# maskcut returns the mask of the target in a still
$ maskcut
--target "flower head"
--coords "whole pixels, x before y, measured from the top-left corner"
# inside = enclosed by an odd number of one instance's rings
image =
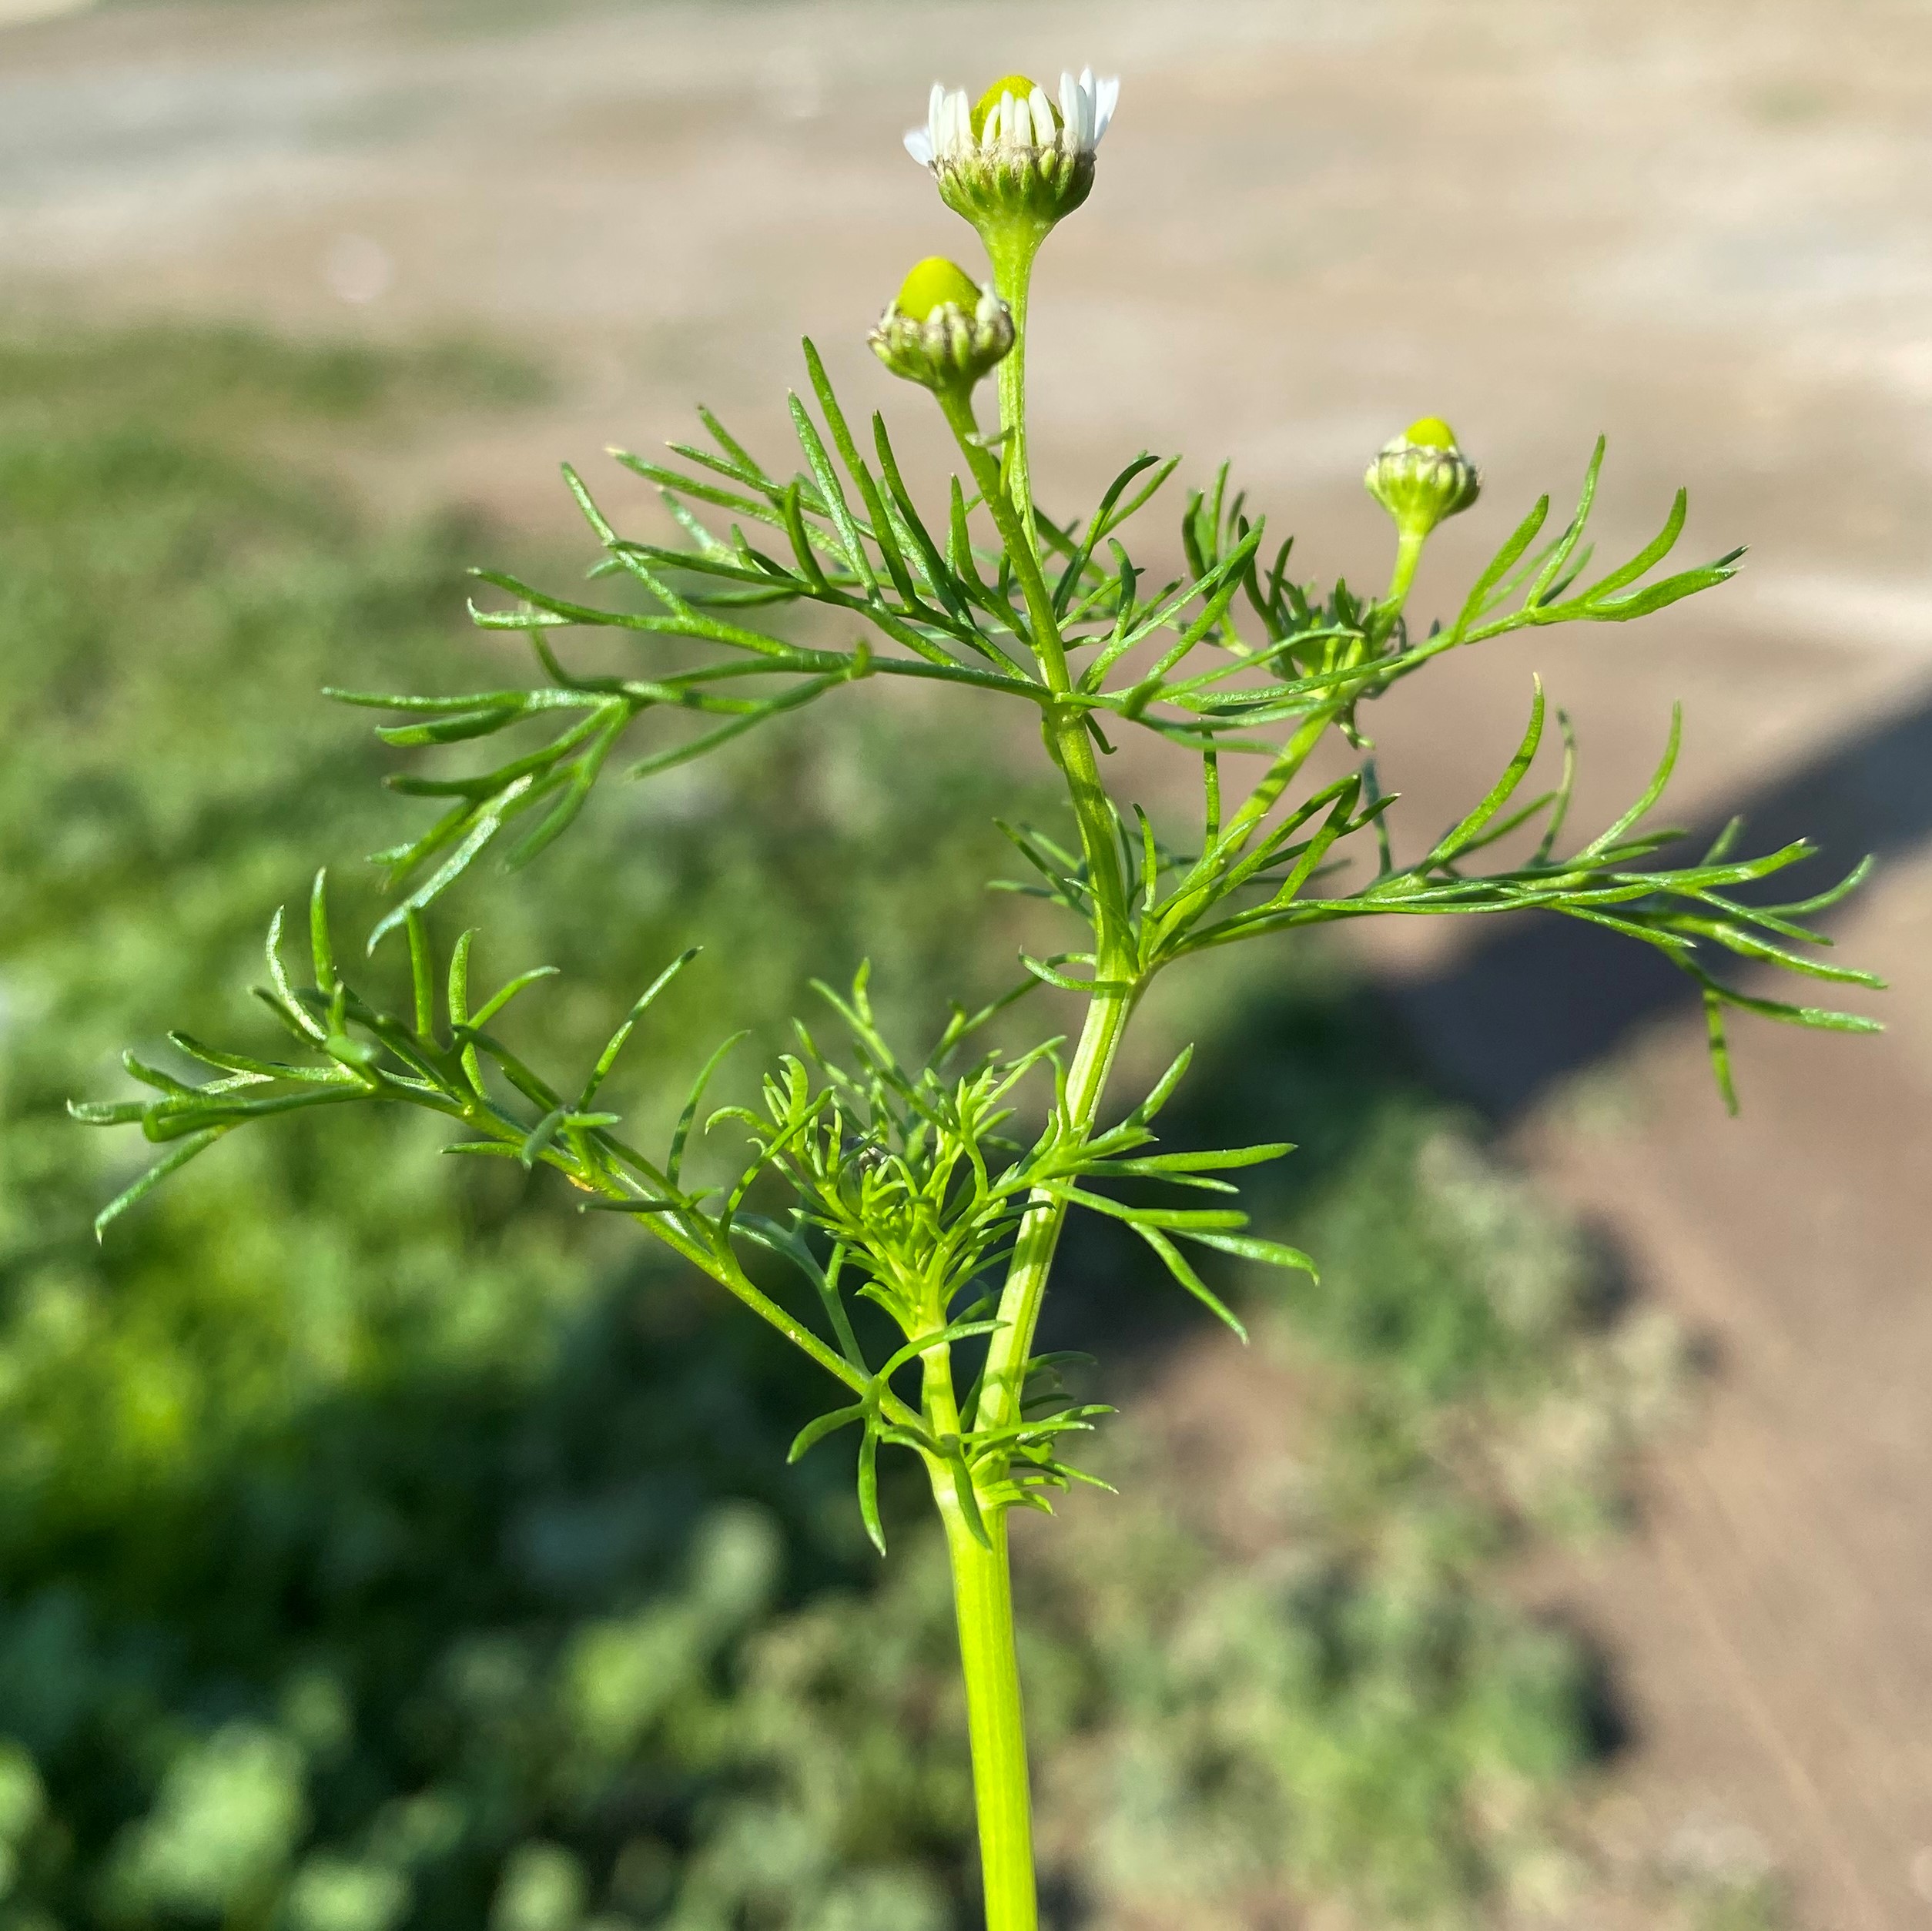
[[[1043,230],[1081,205],[1091,189],[1096,149],[1111,119],[1118,99],[1118,79],[1096,80],[1090,68],[1078,78],[1063,73],[1057,105],[1027,76],[1010,74],[996,81],[974,102],[964,92],[933,85],[926,125],[908,132],[905,144],[914,159],[932,169],[946,203],[983,230],[1020,216]]]
[[[946,258],[932,257],[916,264],[868,338],[876,355],[894,373],[935,390],[971,387],[1001,360],[1014,346],[1014,327],[1008,307],[990,285],[976,284],[966,270]]]
[[[1384,505],[1405,534],[1424,537],[1439,522],[1467,508],[1476,500],[1481,487],[1481,474],[1462,452],[1448,423],[1438,417],[1424,417],[1412,423],[1403,433],[1385,443],[1364,474],[1365,487]]]

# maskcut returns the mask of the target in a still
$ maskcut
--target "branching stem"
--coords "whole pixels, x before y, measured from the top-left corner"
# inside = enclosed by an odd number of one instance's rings
[[[1050,754],[1066,778],[1080,832],[1096,911],[1097,971],[1102,980],[1130,960],[1124,881],[1116,839],[1113,808],[1100,778],[1086,707],[1070,702],[1043,705],[1043,726]],[[956,388],[937,391],[940,405],[1006,547],[1026,604],[1032,648],[1048,688],[1057,698],[1071,695],[1072,682],[1049,588],[1027,530],[1031,508],[1024,519],[1005,493],[997,466],[979,434],[969,393]]]
[[[1037,1909],[1031,1845],[1030,1799],[1014,1637],[1006,1508],[992,1505],[981,1512],[989,1547],[976,1535],[936,1474],[935,1488],[948,1538],[966,1685],[987,1931],[1035,1931]],[[1046,748],[1064,778],[1079,825],[1093,908],[1095,987],[1068,1077],[1066,1102],[1070,1129],[1083,1138],[1092,1128],[1140,986],[1113,808],[1099,775],[1089,716],[1077,704],[1052,702],[1042,708]],[[1073,686],[1050,591],[1040,567],[1025,435],[1023,361],[1026,295],[1039,237],[1020,231],[993,252],[996,284],[1013,311],[1016,345],[1001,366],[1002,459],[997,466],[981,438],[967,390],[939,390],[939,402],[1008,553],[1026,605],[1033,648],[1045,682],[1058,698]],[[1026,1369],[1046,1284],[1067,1210],[1065,1200],[1036,1193],[1019,1230],[990,1344],[975,1427],[999,1429],[1020,1420]]]
[[[1040,1192],[1033,1196],[1017,1236],[996,1316],[1005,1325],[993,1337],[976,1427],[991,1429],[1011,1426],[1020,1419],[1024,1378],[1049,1276],[1067,1211],[1064,1200]],[[1135,1001],[1131,991],[1097,993],[1090,1001],[1067,1080],[1067,1106],[1073,1131],[1083,1136],[1093,1127]]]

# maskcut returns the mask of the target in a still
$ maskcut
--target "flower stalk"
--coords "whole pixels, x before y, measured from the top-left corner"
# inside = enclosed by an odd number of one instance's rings
[[[1027,329],[1030,290],[1034,263],[1046,231],[1016,221],[996,229],[988,241],[994,283],[1013,319],[1014,346],[998,370],[1001,435],[1000,488],[1017,514],[1028,548],[1037,557],[1039,546],[1028,453],[1026,384]]]

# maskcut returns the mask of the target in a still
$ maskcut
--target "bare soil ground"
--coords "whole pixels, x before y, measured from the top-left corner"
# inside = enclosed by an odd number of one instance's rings
[[[1800,1924],[1854,1931],[1932,1923],[1932,1301],[1925,1265],[1932,1114],[1932,13],[1912,0],[1264,0],[599,5],[164,5],[32,17],[0,30],[0,278],[15,313],[253,316],[299,330],[397,340],[466,330],[528,343],[566,372],[554,404],[368,460],[359,479],[403,507],[459,494],[561,531],[550,462],[679,433],[698,396],[772,440],[802,323],[857,394],[879,393],[862,333],[912,258],[969,243],[896,146],[933,78],[1093,62],[1127,79],[1095,199],[1045,258],[1035,351],[1041,467],[1053,500],[1082,497],[1137,446],[1235,456],[1238,474],[1317,567],[1371,578],[1386,539],[1356,480],[1373,447],[1411,415],[1446,413],[1485,467],[1487,504],[1446,530],[1421,587],[1445,594],[1539,490],[1572,487],[1595,433],[1609,433],[1604,540],[1641,540],[1687,481],[1696,549],[1755,546],[1740,583],[1649,624],[1472,651],[1378,720],[1385,772],[1430,826],[1487,786],[1518,732],[1534,668],[1575,716],[1585,751],[1579,822],[1616,809],[1640,785],[1680,696],[1691,718],[1678,811],[1701,819],[1747,798],[1768,835],[1818,825],[1845,858],[1873,847],[1889,863],[1836,928],[1847,954],[1892,978],[1881,1044],[1756,1029],[1741,1041],[1742,1121],[1724,1119],[1699,1063],[1699,1016],[1619,953],[1468,928],[1380,934],[1371,954],[1444,1066],[1498,1120],[1514,1151],[1623,1248],[1639,1284],[1709,1340],[1718,1367],[1699,1424],[1654,1467],[1639,1532],[1536,1583],[1610,1644],[1636,1729],[1602,1805],[1604,1831],[1635,1860],[1751,1836],[1793,1876]]]

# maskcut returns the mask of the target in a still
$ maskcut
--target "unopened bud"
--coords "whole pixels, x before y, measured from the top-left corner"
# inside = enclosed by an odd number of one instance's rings
[[[1479,473],[1462,453],[1448,425],[1439,417],[1425,417],[1412,423],[1403,433],[1385,443],[1364,474],[1365,487],[1381,503],[1405,535],[1425,536],[1437,524],[1469,507],[1477,500],[1482,483]]]
[[[907,275],[897,298],[886,310],[868,338],[876,355],[893,373],[933,389],[970,388],[1006,356],[1014,344],[1014,327],[1008,307],[989,285],[976,284],[966,270],[945,258],[933,257],[921,262]]]

